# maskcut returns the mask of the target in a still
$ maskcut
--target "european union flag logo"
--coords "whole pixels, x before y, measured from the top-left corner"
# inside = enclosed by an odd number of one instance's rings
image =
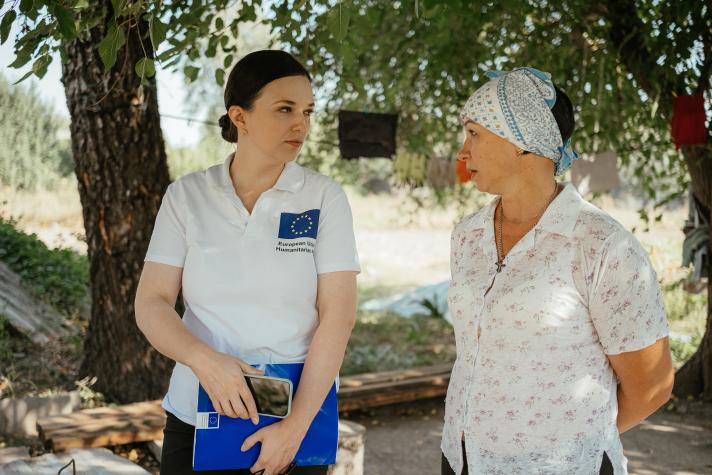
[[[281,213],[279,230],[278,234],[278,238],[283,239],[312,238],[316,239],[318,227],[320,211],[319,209],[312,209],[298,214],[290,213]]]
[[[219,414],[216,412],[212,413],[208,413],[208,428],[219,428]]]

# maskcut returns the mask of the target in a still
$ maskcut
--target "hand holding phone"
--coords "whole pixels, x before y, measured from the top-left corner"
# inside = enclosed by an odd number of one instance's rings
[[[269,416],[279,418],[285,418],[291,413],[292,391],[292,383],[289,379],[276,377],[249,374],[245,374],[245,380],[255,402],[257,409],[259,415]]]
[[[259,420],[258,410],[252,394],[245,379],[246,375],[258,376],[263,375],[263,371],[256,369],[240,359],[231,355],[214,351],[197,354],[190,362],[190,366],[210,398],[214,408],[219,414],[234,418],[249,419],[256,425]]]

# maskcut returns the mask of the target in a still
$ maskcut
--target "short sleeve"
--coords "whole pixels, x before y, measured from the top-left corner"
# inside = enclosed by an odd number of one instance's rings
[[[175,183],[169,186],[163,198],[155,223],[145,260],[183,268],[187,250],[185,226],[185,210],[178,197]]]
[[[656,274],[645,251],[635,237],[626,231],[620,231],[609,237],[604,245],[599,262],[594,270],[589,297],[589,311],[605,353],[611,355],[643,349],[669,334],[668,326],[660,288]]]
[[[320,212],[319,224],[315,248],[315,259],[317,274],[341,271],[350,271],[361,272],[356,248],[351,209],[345,193],[336,185],[337,192],[327,199]]]
[[[455,226],[451,234],[450,243],[450,262],[451,278],[453,279],[462,272],[462,262],[464,246],[464,238],[463,240],[464,233],[463,229],[468,218],[466,218]]]

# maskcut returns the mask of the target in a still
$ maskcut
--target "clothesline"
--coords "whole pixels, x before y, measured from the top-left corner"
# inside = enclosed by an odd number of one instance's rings
[[[189,123],[198,123],[211,126],[218,128],[220,127],[217,121],[209,121],[188,117],[179,116],[170,114],[158,114],[162,118],[167,118],[186,121]],[[331,141],[320,140],[310,140],[313,142],[332,146],[336,147],[339,145]]]
[[[200,119],[169,114],[159,114],[160,117],[190,122],[198,123],[215,127],[220,127],[217,121],[208,121]],[[634,151],[639,151],[640,147],[632,146],[631,147],[617,148],[616,150],[619,154]],[[671,145],[671,141],[660,141],[658,142],[647,142],[647,145],[652,146],[662,146]],[[310,140],[310,141],[335,147],[339,147],[337,143],[324,140]]]

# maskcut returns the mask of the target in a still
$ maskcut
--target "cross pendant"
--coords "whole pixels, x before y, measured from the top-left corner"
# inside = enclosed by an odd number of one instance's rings
[[[497,261],[496,263],[497,267],[497,271],[498,273],[501,272],[504,267],[506,267],[507,266],[503,263],[503,259],[502,261]]]

